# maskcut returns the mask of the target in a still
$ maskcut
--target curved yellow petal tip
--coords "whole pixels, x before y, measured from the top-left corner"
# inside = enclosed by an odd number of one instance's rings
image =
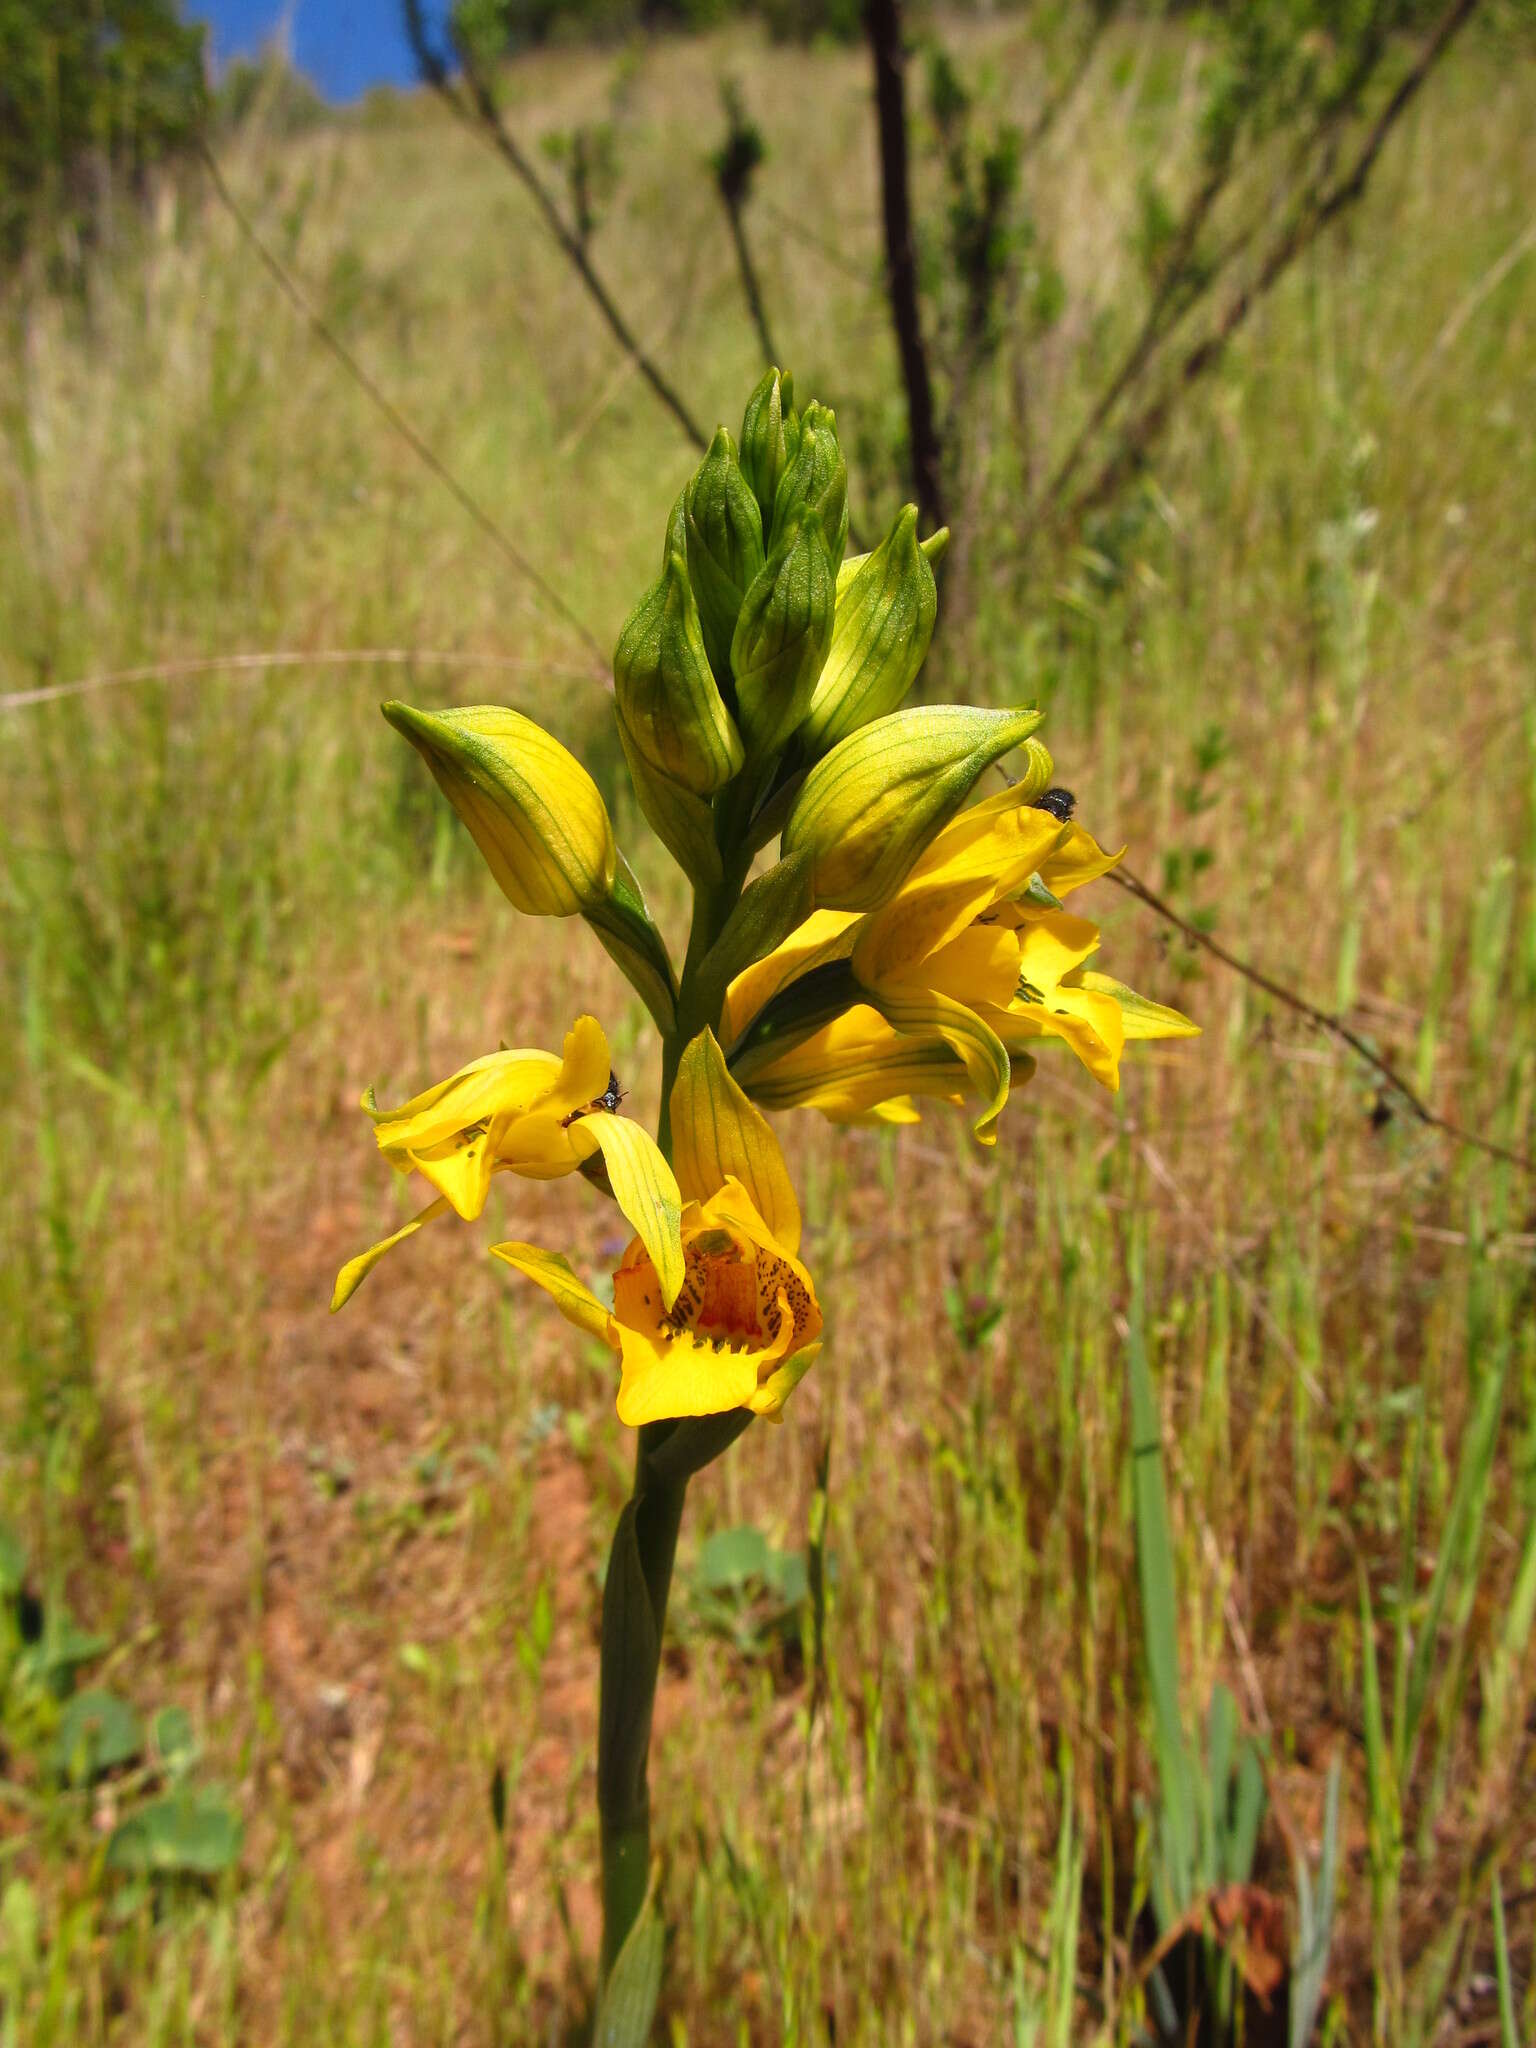
[[[384,1255],[450,1206],[446,1199],[440,1196],[398,1230],[345,1263],[337,1275],[329,1311],[334,1314],[349,1301],[367,1276]]]
[[[560,1311],[568,1319],[591,1334],[608,1338],[611,1319],[609,1311],[577,1275],[565,1257],[525,1242],[512,1240],[490,1246],[490,1254],[525,1275],[551,1295]]]
[[[336,1278],[328,1311],[334,1315],[350,1300],[368,1271],[368,1263],[365,1256],[348,1261],[340,1270]]]
[[[814,1363],[824,1346],[818,1341],[807,1345],[786,1361],[759,1387],[747,1404],[760,1417],[776,1424],[782,1423],[784,1408],[789,1396]]]

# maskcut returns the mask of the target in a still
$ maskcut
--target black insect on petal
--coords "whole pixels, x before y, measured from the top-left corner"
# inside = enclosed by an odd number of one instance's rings
[[[607,1087],[600,1097],[563,1117],[561,1126],[566,1128],[583,1117],[603,1111],[616,1115],[625,1096],[615,1072],[611,1069]]]
[[[1030,807],[1046,811],[1064,823],[1070,821],[1075,811],[1076,801],[1074,793],[1064,787],[1052,787],[1035,799]]]

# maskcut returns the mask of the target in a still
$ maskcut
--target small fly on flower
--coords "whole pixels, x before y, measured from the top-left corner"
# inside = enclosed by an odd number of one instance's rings
[[[601,1095],[562,1118],[562,1127],[567,1128],[576,1121],[588,1115],[601,1112],[617,1114],[627,1092],[621,1088],[615,1071],[611,1069],[607,1086]]]
[[[1031,807],[1047,812],[1064,824],[1073,818],[1076,806],[1076,798],[1073,792],[1063,787],[1052,787],[1034,800]]]

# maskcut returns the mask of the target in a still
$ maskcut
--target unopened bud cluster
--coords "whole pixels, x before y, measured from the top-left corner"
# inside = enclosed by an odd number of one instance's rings
[[[938,606],[932,564],[946,536],[918,543],[915,508],[905,508],[874,553],[847,562],[848,476],[833,412],[816,402],[795,410],[791,377],[775,368],[765,375],[746,404],[739,444],[723,426],[674,505],[667,527],[660,578],[638,602],[620,636],[613,669],[620,733],[642,806],[654,829],[697,883],[718,882],[723,859],[752,836],[753,820],[772,815],[773,830],[784,826],[796,786],[833,748],[897,708],[915,680],[932,636]],[[838,837],[852,821],[835,805],[826,829]],[[795,843],[815,836],[803,825]]]

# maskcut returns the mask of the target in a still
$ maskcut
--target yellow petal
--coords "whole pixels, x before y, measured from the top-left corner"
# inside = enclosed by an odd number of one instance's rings
[[[963,813],[936,840],[896,896],[865,919],[853,949],[854,972],[870,986],[911,971],[918,962],[959,935],[991,907],[1025,886],[1064,829],[1055,817],[1014,801],[1014,791],[1005,791],[1010,806],[1000,813],[988,810],[978,825],[976,811]]]
[[[341,1268],[334,1287],[331,1308],[333,1314],[346,1304],[373,1268],[386,1253],[413,1234],[450,1206],[445,1199],[439,1198],[430,1204],[400,1229],[349,1261]]]
[[[921,1123],[921,1115],[911,1096],[898,1096],[875,1104],[869,1112],[866,1120],[872,1124],[882,1123],[897,1126]]]
[[[483,1211],[494,1167],[497,1126],[494,1121],[490,1126],[425,1152],[409,1151],[403,1154],[403,1159],[448,1201],[463,1221],[474,1221]]]
[[[394,1109],[379,1111],[366,1096],[363,1104],[373,1118],[377,1140],[383,1152],[425,1151],[494,1116],[521,1113],[544,1100],[561,1077],[562,1064],[553,1054],[537,1049],[503,1050],[480,1058],[442,1082]],[[606,1085],[606,1068],[599,1088]]]
[[[1064,978],[1097,950],[1100,942],[1099,928],[1088,920],[1067,913],[1047,911],[1024,920],[1019,927],[1020,975],[1032,987],[1048,999]]]
[[[814,900],[827,907],[868,911],[894,894],[929,843],[962,806],[981,774],[1004,754],[1021,745],[1042,716],[1034,710],[988,710],[952,705],[923,707],[890,713],[844,738],[809,771],[792,808],[780,844],[784,856],[805,848],[812,854]]]
[[[1068,825],[1059,843],[1040,872],[1045,886],[1058,897],[1101,876],[1117,865],[1123,857],[1125,849],[1112,854],[1105,851],[1083,827],[1074,823]]]
[[[913,979],[956,1000],[972,1004],[990,1002],[1006,1007],[1015,995],[1020,971],[1020,947],[1016,932],[1005,926],[975,923],[931,954]]]
[[[861,921],[858,912],[814,911],[776,949],[737,976],[728,988],[723,1024],[729,1042],[734,1043],[748,1024],[785,985],[828,961],[847,956],[853,942],[854,929]]]
[[[783,1156],[771,1127],[731,1076],[713,1033],[707,1030],[691,1042],[682,1055],[671,1099],[672,1146],[679,1187],[684,1198],[705,1201],[716,1194],[731,1175],[745,1188],[778,1244],[793,1254],[800,1249],[801,1215]]]
[[[680,1229],[682,1199],[675,1175],[653,1139],[635,1120],[606,1112],[595,1112],[582,1118],[577,1128],[601,1147],[615,1201],[638,1234],[656,1271],[667,1307],[672,1307],[682,1286],[685,1268]]]
[[[497,1164],[536,1182],[557,1179],[574,1171],[597,1150],[595,1141],[579,1137],[584,1119],[568,1124],[564,1113],[551,1109],[540,1109],[511,1121],[497,1136]]]
[[[909,881],[956,880],[993,870],[1007,870],[1004,893],[1014,881],[1024,881],[1040,859],[1047,859],[1066,829],[1053,813],[1036,808],[1031,799],[1048,780],[1052,769],[1051,757],[1040,741],[1032,738],[1024,743],[1029,769],[1025,777],[999,792],[968,807],[955,816],[924,852]]]
[[[875,1004],[896,1030],[923,1038],[939,1038],[958,1058],[985,1105],[973,1125],[975,1135],[982,1144],[995,1144],[996,1124],[1009,1092],[1011,1073],[1008,1052],[994,1030],[970,1008],[934,990],[899,986],[880,990]]]
[[[1075,978],[1084,989],[1100,992],[1113,998],[1120,1008],[1126,1041],[1187,1037],[1200,1035],[1202,1028],[1178,1011],[1153,1002],[1112,978],[1096,971],[1083,969]]]
[[[1058,1038],[1069,1046],[1096,1080],[1114,1092],[1119,1086],[1119,1057],[1124,1041],[1123,1020],[1113,997],[1063,986],[1052,993],[1046,1003],[1017,1002],[1006,1011],[984,1011],[984,1016],[1011,1051],[1022,1050],[1026,1044],[1041,1038]]]
[[[754,1413],[775,1423],[781,1423],[784,1406],[789,1396],[814,1363],[823,1347],[820,1342],[807,1345],[774,1371],[755,1392],[747,1403]]]
[[[874,1009],[859,1004],[753,1076],[748,1089],[754,1100],[770,1108],[815,1107],[836,1122],[862,1119],[882,1104],[916,1095],[958,1102],[963,1099],[968,1077],[964,1066],[949,1046],[936,1038],[926,1042],[895,1030]]]
[[[547,1106],[568,1114],[601,1097],[607,1089],[612,1067],[608,1042],[599,1022],[589,1014],[580,1015],[564,1038],[560,1074]]]
[[[950,823],[930,851],[937,857],[940,847],[951,848],[962,842],[965,834],[990,829],[992,821],[1033,805],[1033,801],[1050,782],[1055,767],[1049,751],[1038,738],[1031,738],[1022,750],[1026,764],[1025,775],[1012,779],[1007,786],[971,804]]]
[[[609,1312],[574,1272],[564,1257],[518,1241],[509,1241],[492,1247],[492,1254],[524,1274],[551,1295],[562,1315],[571,1323],[593,1336],[615,1343]]]
[[[746,1405],[757,1391],[759,1352],[715,1351],[711,1344],[686,1331],[658,1335],[620,1325],[618,1329],[622,1356],[622,1377],[616,1405],[619,1418],[626,1426],[639,1427],[655,1421],[723,1412]]]

